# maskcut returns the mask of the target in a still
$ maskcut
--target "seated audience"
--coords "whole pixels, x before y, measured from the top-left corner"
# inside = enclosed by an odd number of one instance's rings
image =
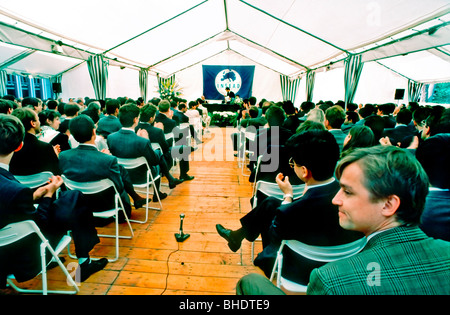
[[[23,108],[28,107],[30,108],[38,114],[43,110],[43,103],[40,99],[33,97],[25,97],[22,101],[22,106]]]
[[[117,158],[113,156],[99,151],[95,144],[96,135],[94,123],[90,117],[86,115],[80,115],[72,119],[70,126],[70,132],[79,144],[77,148],[61,152],[59,158],[59,166],[63,174],[69,179],[74,181],[83,182],[96,181],[107,178],[113,182],[120,196],[126,212],[127,216],[131,217],[131,206],[128,194],[133,198],[135,208],[139,208],[143,206],[146,200],[138,195],[134,190],[128,172],[117,162]],[[92,196],[89,200],[95,211],[101,211],[108,210],[114,207],[114,198],[112,198],[113,191],[106,192],[100,196]],[[111,203],[104,201],[111,200]]]
[[[59,189],[63,182],[60,176],[50,176],[48,183],[34,190],[20,184],[8,170],[8,166],[12,156],[20,150],[25,133],[24,127],[19,119],[13,115],[0,114],[0,229],[9,224],[26,220],[33,220],[54,249],[62,237],[71,229],[79,264],[79,270],[76,274],[75,280],[82,283],[92,274],[103,269],[108,262],[105,258],[95,261],[89,260],[89,253],[99,241],[93,221],[92,211],[80,192],[76,191],[62,192],[57,200],[54,199],[55,192]],[[29,236],[13,244],[0,248],[0,287],[4,288],[7,275],[14,274],[17,281],[22,282],[34,278],[41,270],[41,259],[38,247],[38,240],[33,236]],[[47,262],[51,256],[47,254]]]
[[[394,128],[384,128],[383,137],[388,137],[391,144],[401,147],[405,148],[409,146],[413,137],[417,135],[417,131],[415,129],[411,129],[409,126],[412,120],[412,113],[407,109],[401,109],[398,113],[396,117],[396,124]]]
[[[161,152],[157,152],[153,151],[148,134],[144,129],[136,134],[135,127],[138,125],[140,108],[133,104],[124,104],[119,111],[119,119],[123,127],[119,131],[109,135],[107,141],[111,154],[119,158],[132,158],[145,157],[149,166],[153,167],[153,177],[157,175],[155,166],[159,166],[160,171],[168,180],[171,189],[183,181],[176,179],[169,173],[169,168]],[[128,170],[133,183],[142,183],[146,181],[146,167],[142,169]],[[158,191],[160,198],[163,199],[168,195]],[[156,186],[159,187],[159,180],[157,180]],[[157,201],[156,195],[152,201]]]
[[[40,122],[37,113],[30,108],[17,108],[11,114],[20,120],[26,131],[22,149],[12,156],[9,168],[10,172],[16,175],[30,175],[46,171],[50,171],[55,175],[61,174],[58,166],[58,157],[57,152],[51,144],[38,140],[37,136],[40,132]]]
[[[157,107],[151,104],[148,104],[140,109],[140,121],[138,125],[135,129],[136,133],[140,129],[146,130],[151,143],[156,143],[160,146],[164,158],[170,170],[174,159],[178,159],[180,164],[180,180],[186,181],[193,180],[194,176],[188,175],[189,169],[189,156],[193,149],[191,147],[183,145],[178,145],[172,146],[173,142],[172,141],[168,142],[165,138],[163,130],[163,126],[158,127],[154,126],[155,115],[157,111]],[[159,125],[162,123],[157,123],[155,124]]]
[[[295,133],[300,124],[300,120],[299,120],[294,106],[292,102],[293,101],[285,101],[282,106],[284,111],[285,111],[286,117],[286,118],[282,126],[283,127],[290,130],[293,134]]]
[[[419,145],[416,151],[416,156],[427,174],[430,182],[429,192],[426,198],[425,207],[421,217],[421,222],[420,227],[428,236],[439,239],[450,241],[450,149],[450,133],[445,134],[438,134],[429,138]]]
[[[65,118],[64,121],[62,121],[58,130],[62,133],[67,134],[68,136],[70,135],[69,124],[71,120],[72,119],[77,116],[80,110],[80,106],[74,103],[68,103],[63,106],[64,110],[64,114]]]
[[[308,131],[291,137],[287,146],[291,149],[292,157],[291,161],[296,175],[305,183],[305,190],[303,195],[294,197],[289,178],[280,173],[276,180],[278,185],[284,194],[284,202],[272,197],[266,198],[262,203],[241,218],[241,228],[233,231],[225,228],[221,224],[216,225],[217,232],[228,242],[229,247],[233,252],[239,249],[244,238],[252,242],[261,234],[263,242],[263,252],[259,254],[254,263],[262,269],[266,275],[270,275],[277,251],[283,239],[294,239],[310,245],[332,246],[351,242],[362,237],[360,233],[344,230],[339,226],[337,207],[330,202],[339,189],[339,185],[333,177],[333,173],[339,157],[339,148],[333,136],[327,131]],[[310,271],[318,264],[293,253],[286,253],[284,260],[285,277],[293,282],[307,284]]]

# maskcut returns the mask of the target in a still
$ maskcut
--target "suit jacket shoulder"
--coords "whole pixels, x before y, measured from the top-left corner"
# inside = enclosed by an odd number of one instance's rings
[[[385,231],[370,239],[363,251],[349,258],[329,263],[317,269],[312,272],[307,294],[388,294],[392,295],[407,294],[450,294],[450,243],[441,240],[437,240],[427,237],[418,227],[408,227],[402,226]]]

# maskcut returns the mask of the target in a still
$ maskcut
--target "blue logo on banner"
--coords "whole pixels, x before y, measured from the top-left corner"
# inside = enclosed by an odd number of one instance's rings
[[[255,66],[209,66],[203,65],[203,94],[206,99],[215,100],[223,100],[227,94],[226,90],[227,86],[235,95],[240,95],[240,98],[247,98],[252,96],[252,89]]]

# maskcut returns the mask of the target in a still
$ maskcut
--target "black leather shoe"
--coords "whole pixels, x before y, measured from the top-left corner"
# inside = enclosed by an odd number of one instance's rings
[[[146,204],[146,198],[140,198],[142,199],[138,199],[134,201],[134,205],[135,209],[138,209],[142,207]]]
[[[238,251],[241,246],[241,242],[237,240],[233,239],[233,238],[231,235],[231,230],[225,228],[220,224],[216,224],[216,229],[219,235],[228,241],[228,245],[231,251],[232,250],[234,252]]]
[[[167,194],[162,192],[158,192],[159,198],[161,200],[165,199],[168,195]],[[158,202],[158,199],[156,194],[154,194],[153,197],[152,201],[154,202]]]
[[[173,181],[169,183],[169,188],[171,189],[175,188],[175,187],[185,181],[182,179],[177,179],[175,177]]]
[[[195,177],[193,176],[191,176],[187,174],[180,176],[180,180],[187,181],[193,180]]]
[[[103,269],[107,265],[108,261],[106,258],[102,258],[98,260],[93,260],[87,261],[80,265],[79,266],[80,273],[79,274],[80,278],[80,282],[84,282],[86,280],[93,274]],[[78,279],[75,280],[78,281]]]

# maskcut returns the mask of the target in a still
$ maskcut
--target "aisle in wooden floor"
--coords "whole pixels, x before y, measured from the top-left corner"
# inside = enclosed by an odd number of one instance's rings
[[[131,240],[120,239],[120,258],[115,262],[108,264],[105,269],[93,275],[86,281],[80,284],[80,295],[109,295],[148,294],[155,295],[194,294],[234,294],[237,281],[243,276],[251,272],[262,272],[251,263],[251,245],[248,241],[243,242],[242,250],[235,253],[230,251],[225,240],[218,235],[215,228],[216,223],[220,223],[229,228],[237,228],[241,217],[251,209],[250,202],[253,187],[238,165],[237,159],[233,154],[230,134],[233,130],[222,128],[210,128],[211,132],[204,137],[204,143],[192,154],[189,174],[196,177],[193,181],[183,183],[170,191],[166,184],[162,186],[162,190],[170,195],[162,201],[163,211],[150,210],[148,222],[144,224],[132,223],[135,235]],[[101,238],[101,243],[91,252],[92,256],[114,256],[114,240]],[[67,285],[60,270],[56,268],[48,272],[49,288],[63,288]],[[177,243],[174,234],[179,231],[181,213],[185,214],[183,230],[191,236],[183,243]],[[40,276],[23,284],[26,288],[41,287]],[[75,273],[76,261],[64,254],[69,271]],[[133,210],[133,219],[144,220],[145,209]],[[98,230],[101,232],[114,233],[113,224]],[[125,224],[121,224],[121,232],[125,235],[130,232]],[[256,244],[256,252],[260,251],[260,244]],[[176,167],[175,174],[179,171]]]

